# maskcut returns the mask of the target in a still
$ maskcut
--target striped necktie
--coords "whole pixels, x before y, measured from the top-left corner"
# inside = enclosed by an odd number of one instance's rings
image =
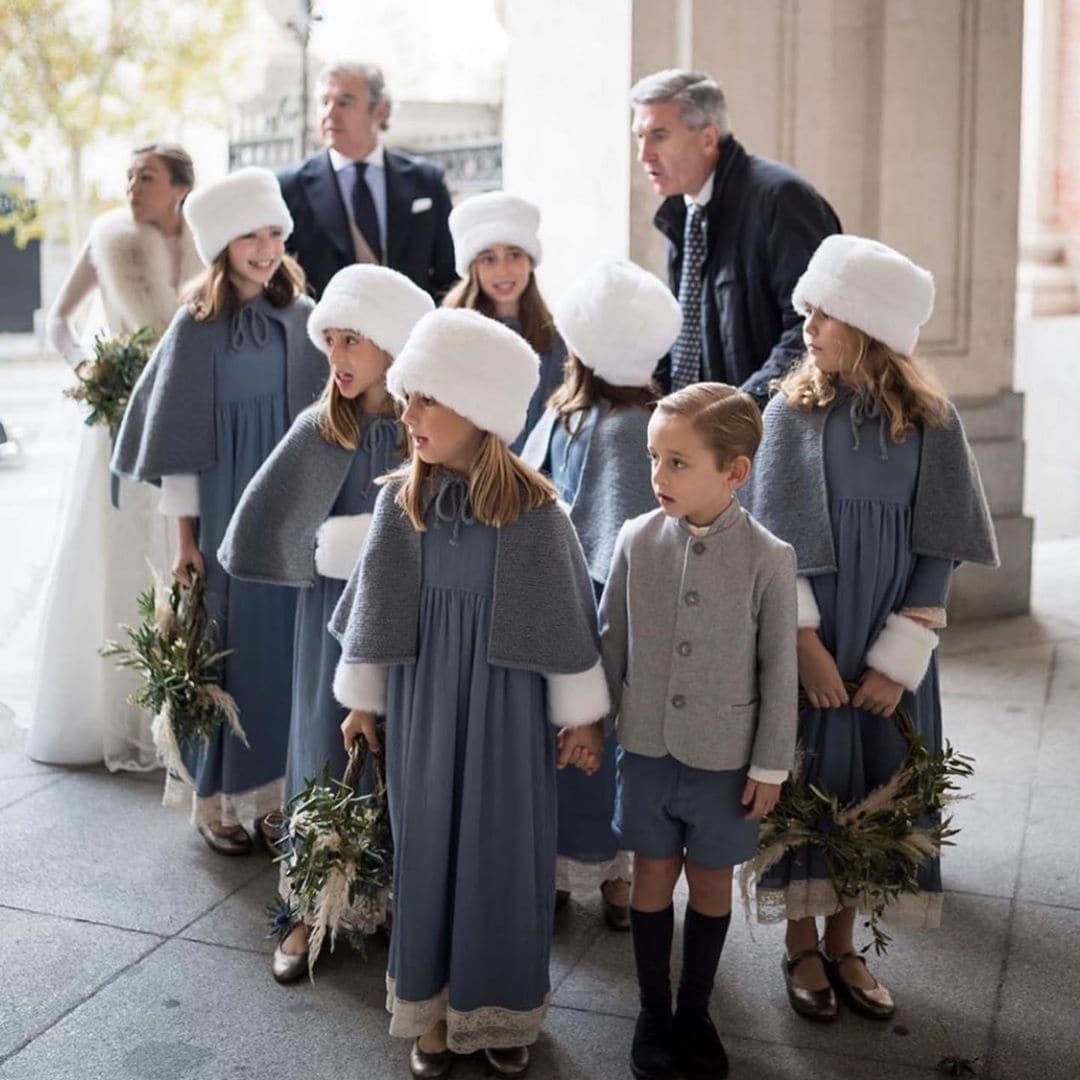
[[[703,209],[696,203],[691,203],[686,218],[682,267],[678,298],[683,317],[682,329],[671,351],[671,392],[700,381],[702,344],[701,339],[702,272],[706,250]]]

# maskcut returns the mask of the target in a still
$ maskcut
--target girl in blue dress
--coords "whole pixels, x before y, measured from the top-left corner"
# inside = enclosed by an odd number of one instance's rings
[[[539,356],[539,382],[530,399],[523,428],[510,445],[511,452],[520,453],[525,440],[541,416],[549,396],[562,379],[566,350],[536,281],[535,270],[541,261],[542,249],[537,233],[540,221],[540,210],[527,200],[501,192],[489,192],[466,199],[450,213],[449,226],[453,240],[457,273],[462,279],[444,298],[443,307],[475,310],[497,320],[520,334]]]
[[[245,854],[253,843],[244,825],[255,822],[262,831],[266,814],[281,808],[289,725],[295,596],[291,591],[229,578],[215,554],[243,490],[300,412],[312,403],[325,380],[325,360],[306,335],[311,303],[304,295],[303,271],[283,251],[293,224],[272,172],[247,167],[205,187],[185,201],[184,213],[206,268],[189,293],[138,382],[116,441],[112,471],[132,479],[162,483],[161,511],[177,519],[177,550],[172,572],[182,578],[192,566],[206,577],[207,610],[217,626],[219,648],[230,651],[221,666],[221,686],[235,698],[249,746],[221,726],[209,741],[191,740],[180,749],[195,792],[171,773],[166,782],[166,803],[192,806],[193,820],[207,844],[219,854]]]
[[[905,743],[888,718],[902,701],[931,752],[942,747],[941,699],[935,655],[953,569],[961,560],[997,565],[996,544],[978,473],[956,411],[914,353],[920,328],[931,315],[934,291],[930,274],[884,244],[838,234],[823,241],[793,293],[793,304],[805,317],[806,358],[783,380],[764,414],[764,438],[745,504],[763,524],[797,550],[799,580],[798,672],[809,705],[801,712],[799,729],[806,779],[846,804],[859,800],[890,779],[905,757]],[[797,1013],[815,1021],[836,1019],[838,997],[864,1016],[885,1020],[895,1012],[890,991],[870,973],[852,938],[856,908],[839,904],[821,850],[811,846],[780,861],[758,884],[760,917],[788,919],[783,971],[791,1004]],[[920,892],[889,906],[886,917],[929,928],[939,923],[942,895],[939,858],[927,857],[919,874]],[[816,919],[825,918],[821,941]]]
[[[655,508],[646,448],[650,407],[660,396],[651,374],[678,336],[683,316],[672,293],[653,275],[626,261],[597,264],[563,295],[555,315],[556,327],[570,349],[563,378],[525,444],[522,460],[548,475],[568,509],[584,551],[598,601],[606,583],[617,536],[624,522]],[[613,825],[616,778],[614,734],[610,735],[601,767],[594,777],[570,770],[559,774],[557,908],[567,903],[572,890],[599,889],[604,920],[614,929],[629,930],[630,854],[620,851]]]
[[[394,853],[394,918],[386,982],[391,1034],[414,1040],[409,1064],[415,1076],[441,1076],[451,1067],[454,1054],[483,1050],[496,1073],[512,1077],[525,1071],[547,1008],[554,891],[557,764],[595,771],[603,743],[600,723],[610,704],[598,650],[594,598],[581,548],[549,482],[509,452],[506,445],[518,435],[537,379],[536,355],[515,332],[474,312],[441,309],[422,318],[387,375],[388,389],[406,406],[402,417],[412,439],[413,457],[380,492],[363,554],[331,623],[343,646],[334,692],[350,712],[342,728],[346,745],[360,735],[386,758]],[[385,714],[385,751],[380,751],[375,714]]]
[[[362,549],[378,490],[375,480],[399,465],[404,454],[405,437],[385,384],[386,371],[416,322],[435,307],[429,295],[396,271],[369,264],[344,268],[332,278],[308,320],[308,335],[329,360],[330,376],[319,402],[301,414],[247,487],[235,511],[217,557],[232,577],[299,588],[296,614],[291,713],[284,799],[286,804],[325,769],[340,779],[348,762],[339,731],[346,712],[333,697],[332,680],[341,649],[326,627]],[[271,971],[278,982],[295,982],[307,971],[307,927],[301,921],[275,950]],[[370,791],[370,774],[358,786]]]

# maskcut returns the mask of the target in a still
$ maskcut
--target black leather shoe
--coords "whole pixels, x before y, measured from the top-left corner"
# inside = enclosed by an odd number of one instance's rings
[[[835,1021],[839,1015],[836,994],[830,985],[818,991],[795,985],[792,977],[795,967],[804,959],[814,956],[824,959],[816,947],[804,950],[791,957],[785,954],[782,958],[782,968],[789,1002],[796,1013],[806,1019],[821,1022]]]
[[[607,886],[614,883],[604,882],[601,886],[602,913],[605,922],[609,928],[620,931],[630,931],[630,924],[629,905],[619,904],[610,901],[607,894]]]
[[[419,1039],[415,1039],[411,1050],[409,1063],[412,1075],[420,1080],[436,1080],[448,1074],[453,1064],[454,1055],[449,1049],[435,1053],[429,1053],[422,1050],[419,1045]]]
[[[530,1062],[530,1056],[529,1047],[524,1046],[509,1048],[491,1048],[484,1051],[485,1060],[492,1071],[497,1075],[503,1077],[515,1077],[523,1075],[528,1069]]]
[[[673,1037],[677,1067],[685,1080],[721,1080],[728,1075],[728,1061],[726,1053],[715,1026],[707,1013],[685,1012],[676,1011],[673,1023]]]
[[[631,1071],[638,1080],[676,1080],[678,1075],[673,1044],[672,1021],[669,1015],[660,1015],[644,1008],[637,1018],[631,1053]]]
[[[560,890],[556,891],[554,907],[554,911],[556,914],[565,909],[569,902],[571,894],[569,890]]]
[[[823,956],[827,976],[840,999],[854,1011],[867,1018],[877,1020],[888,1020],[895,1014],[895,1003],[888,989],[875,978],[874,988],[866,989],[849,984],[840,974],[840,963],[847,959],[856,959],[866,967],[866,961],[860,954],[849,952],[836,957]]]

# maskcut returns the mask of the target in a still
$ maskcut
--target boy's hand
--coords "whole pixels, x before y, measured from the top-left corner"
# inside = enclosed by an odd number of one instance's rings
[[[744,816],[744,820],[760,820],[774,808],[779,798],[782,785],[765,783],[747,779],[740,801],[742,805],[750,808]]]
[[[557,737],[558,754],[556,762],[557,768],[561,770],[571,765],[580,769],[588,775],[593,775],[599,768],[603,753],[604,736],[600,721],[590,724],[573,728],[562,728]]]
[[[799,680],[811,705],[815,708],[822,709],[839,707],[848,703],[849,696],[834,659],[825,647],[816,630],[802,629],[798,631],[797,648]]]
[[[904,687],[871,667],[862,676],[859,687],[852,699],[853,706],[884,717],[890,717],[898,705],[904,691]]]

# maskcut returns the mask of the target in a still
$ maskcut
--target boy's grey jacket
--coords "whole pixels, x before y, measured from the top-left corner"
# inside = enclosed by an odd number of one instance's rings
[[[111,471],[130,480],[158,481],[162,476],[201,472],[216,463],[214,424],[214,353],[223,340],[222,319],[198,322],[185,306],[177,312],[135,386],[118,433],[111,461]],[[283,327],[285,340],[287,405],[290,421],[315,400],[327,378],[327,360],[308,338],[306,324],[314,303],[303,295],[287,308],[276,308],[261,295],[249,303]]]
[[[315,550],[318,527],[328,518],[348,474],[354,452],[327,441],[317,427],[324,408],[318,404],[303,411],[243,491],[218,550],[218,561],[231,576],[247,580],[294,587],[311,587],[316,579]]]
[[[824,464],[823,435],[828,414],[849,397],[841,394],[829,407],[804,410],[791,406],[783,395],[774,396],[763,413],[764,436],[748,483],[740,496],[746,509],[769,530],[794,546],[800,574],[836,573],[837,566],[831,528]],[[966,562],[998,566],[997,543],[978,470],[955,408],[950,404],[950,421],[942,428],[924,427],[912,524],[913,553]]]
[[[617,720],[617,740],[627,751],[652,757],[670,755],[689,766],[718,771],[750,767],[767,773],[791,770],[798,719],[797,694],[795,562],[792,549],[754,521],[735,500],[702,537],[694,536],[684,522],[657,510],[627,522],[619,534],[611,570],[600,608],[601,649]]]
[[[578,493],[569,513],[586,556],[591,577],[601,583],[606,582],[618,533],[626,521],[653,508],[657,503],[651,485],[651,474],[647,453],[647,429],[650,413],[645,409],[634,407],[612,409],[601,405],[586,453]],[[522,459],[533,468],[542,469],[547,459],[554,427],[560,422],[556,410],[548,408],[530,434],[522,451]]]
[[[567,514],[554,503],[525,513],[498,531],[488,662],[494,665],[553,674],[578,674],[599,664],[594,594],[580,546]],[[341,644],[344,664],[396,665],[416,661],[421,582],[421,536],[393,500],[403,481],[391,480],[379,493],[362,556],[331,618],[329,629]]]

